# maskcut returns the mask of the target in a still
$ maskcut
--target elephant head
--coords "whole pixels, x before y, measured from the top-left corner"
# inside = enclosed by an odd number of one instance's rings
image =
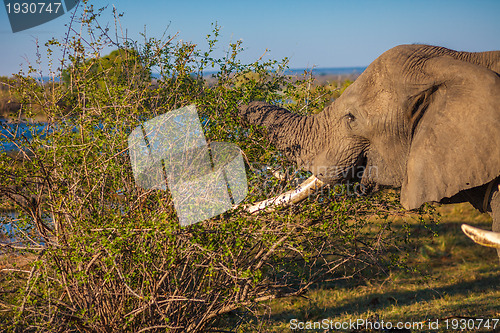
[[[375,60],[342,95],[320,113],[308,116],[301,116],[275,106],[260,102],[254,102],[240,107],[239,111],[243,121],[265,127],[270,141],[288,158],[313,174],[318,184],[333,184],[358,177],[362,184],[401,187],[401,203],[407,209],[417,208],[425,202],[452,202],[471,201],[475,207],[490,212],[496,186],[491,186],[500,175],[500,74],[500,51],[473,53],[455,51],[441,47],[422,45],[401,45],[388,50]]]

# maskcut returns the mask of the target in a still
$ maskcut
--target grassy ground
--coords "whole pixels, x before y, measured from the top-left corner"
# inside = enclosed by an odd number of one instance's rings
[[[422,238],[421,245],[411,252],[409,258],[410,268],[419,272],[412,272],[396,269],[389,270],[384,277],[372,279],[366,277],[332,285],[321,285],[307,293],[304,297],[300,297],[271,301],[261,307],[259,311],[265,321],[257,330],[261,332],[280,332],[291,331],[291,320],[295,327],[300,327],[297,322],[310,323],[326,321],[326,326],[312,331],[323,332],[336,332],[335,325],[363,320],[371,320],[373,329],[365,332],[375,332],[376,322],[390,322],[395,326],[399,321],[413,328],[405,332],[438,331],[459,331],[464,322],[469,325],[464,331],[478,331],[479,320],[471,320],[478,318],[487,319],[500,318],[500,268],[495,250],[476,245],[461,232],[460,225],[466,223],[491,230],[491,220],[488,214],[480,214],[468,204],[440,206],[437,211],[441,214],[441,222],[438,227],[438,236],[430,240],[427,232],[417,227],[412,236]],[[489,331],[500,332],[500,321],[494,330],[493,323],[490,319],[490,327],[483,322],[479,331]],[[248,330],[256,330],[254,324],[247,326]],[[354,331],[353,326],[342,331]]]

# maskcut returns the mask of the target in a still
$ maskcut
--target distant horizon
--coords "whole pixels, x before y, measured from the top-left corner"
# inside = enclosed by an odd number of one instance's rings
[[[325,67],[303,68],[288,68],[285,72],[286,75],[298,75],[302,74],[306,71],[312,71],[314,75],[322,76],[323,75],[358,75],[362,73],[368,66],[348,66],[344,67]],[[52,76],[43,75],[42,80],[46,82],[52,79]],[[205,71],[205,75],[209,75],[218,73],[217,69],[212,71]],[[152,78],[155,79],[161,78],[160,77],[159,73],[152,73]],[[10,78],[13,76],[0,75],[0,77],[6,77]],[[35,75],[31,75],[31,77],[40,77]],[[56,80],[57,83],[60,80]]]

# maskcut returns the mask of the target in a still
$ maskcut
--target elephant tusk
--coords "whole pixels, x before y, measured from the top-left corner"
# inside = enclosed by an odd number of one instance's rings
[[[496,248],[500,248],[500,233],[479,229],[466,224],[462,224],[461,228],[464,233],[475,242],[479,244],[484,246]]]
[[[313,175],[299,185],[296,189],[288,191],[277,196],[273,198],[267,199],[250,206],[246,207],[245,209],[252,214],[259,211],[263,210],[271,206],[287,206],[298,202],[303,200],[318,189],[325,185],[325,183],[317,178]]]

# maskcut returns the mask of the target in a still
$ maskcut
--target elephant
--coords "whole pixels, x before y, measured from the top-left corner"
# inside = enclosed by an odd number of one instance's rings
[[[267,139],[288,159],[314,175],[295,190],[253,205],[249,210],[254,212],[275,204],[287,205],[298,202],[320,186],[350,181],[361,171],[358,181],[372,191],[382,187],[400,188],[400,200],[403,207],[409,210],[418,208],[425,202],[451,203],[470,202],[478,211],[491,213],[493,221],[492,231],[481,230],[467,225],[461,226],[465,233],[479,244],[496,247],[500,253],[500,51],[476,52],[461,52],[437,46],[413,44],[393,47],[375,59],[345,92],[319,113],[305,116],[293,113],[283,108],[259,101],[255,101],[238,106],[238,114],[243,123],[262,126],[266,131]]]

